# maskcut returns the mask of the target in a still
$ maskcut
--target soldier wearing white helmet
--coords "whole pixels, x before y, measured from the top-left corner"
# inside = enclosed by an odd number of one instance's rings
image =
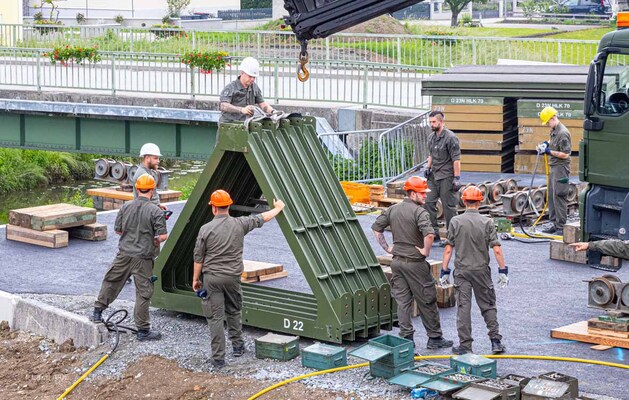
[[[159,173],[157,172],[160,162],[161,153],[159,147],[153,143],[145,143],[141,148],[140,153],[141,161],[132,179],[134,198],[138,197],[137,191],[135,188],[135,183],[138,178],[144,174],[148,174],[154,178],[155,182],[158,182],[159,178]],[[168,209],[160,203],[159,196],[156,189],[154,190],[150,201],[164,210]]]
[[[255,81],[259,75],[260,67],[259,62],[254,58],[250,57],[246,57],[241,63],[239,67],[240,74],[237,79],[226,86],[221,93],[220,98],[220,107],[221,115],[219,123],[242,122],[254,114],[254,106],[258,106],[264,111],[269,114],[275,110],[263,99],[262,93]]]

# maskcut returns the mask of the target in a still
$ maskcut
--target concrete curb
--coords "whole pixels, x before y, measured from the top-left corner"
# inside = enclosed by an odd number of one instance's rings
[[[108,335],[107,330],[103,324],[93,324],[88,318],[30,299],[25,299],[0,290],[0,320],[7,320],[11,329],[26,331],[49,338],[60,344],[72,337],[75,347],[97,347],[107,339]]]

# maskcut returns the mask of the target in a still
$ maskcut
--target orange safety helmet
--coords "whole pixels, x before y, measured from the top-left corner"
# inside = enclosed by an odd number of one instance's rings
[[[423,178],[417,176],[413,176],[408,179],[405,183],[403,188],[404,192],[410,190],[419,193],[427,193],[431,191],[428,187],[427,180]]]
[[[153,177],[148,174],[144,174],[139,177],[138,178],[135,183],[135,188],[139,190],[150,190],[155,188],[155,181]]]
[[[483,201],[483,194],[479,188],[475,186],[469,186],[464,190],[462,195],[461,197],[463,201]]]
[[[209,204],[213,206],[220,207],[225,207],[230,205],[234,203],[230,196],[226,191],[222,190],[218,190],[214,191],[211,195]]]

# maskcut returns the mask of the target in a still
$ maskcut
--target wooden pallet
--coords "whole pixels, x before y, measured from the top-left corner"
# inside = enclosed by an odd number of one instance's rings
[[[246,283],[251,283],[264,281],[286,277],[288,276],[288,271],[285,271],[283,265],[256,261],[244,260],[244,270],[241,276],[241,282]]]
[[[588,321],[582,321],[573,324],[551,330],[550,334],[552,338],[561,339],[572,340],[587,343],[624,348],[625,349],[629,349],[629,339],[619,338],[588,333]]]
[[[55,230],[91,224],[96,222],[96,210],[92,208],[78,206],[70,204],[61,203],[57,204],[18,209],[9,211],[9,224],[38,231]]]

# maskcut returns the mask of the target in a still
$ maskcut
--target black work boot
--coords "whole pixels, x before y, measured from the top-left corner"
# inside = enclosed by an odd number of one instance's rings
[[[215,359],[211,360],[211,364],[214,369],[220,369],[226,366],[226,364],[224,360],[213,360]]]
[[[541,229],[541,232],[544,233],[550,234],[554,234],[557,232],[557,228],[555,224],[553,223],[548,226],[544,228]]]
[[[97,308],[95,307],[92,314],[89,319],[93,322],[97,323],[101,323],[103,322],[102,315],[103,309]]]
[[[137,336],[137,340],[140,341],[160,340],[162,336],[161,333],[155,331],[145,330],[138,330]]]
[[[498,353],[502,353],[506,351],[506,347],[503,345],[499,339],[491,339],[492,349],[492,353],[496,354]]]
[[[461,346],[454,346],[456,347],[452,347],[452,353],[456,355],[462,355],[470,353],[472,353],[472,350],[470,349],[465,348]]]
[[[244,344],[242,345],[233,347],[233,356],[235,357],[239,357],[243,356],[245,352],[245,348]]]
[[[427,343],[427,349],[435,349],[452,347],[453,343],[454,342],[450,340],[446,340],[446,339],[442,337],[437,337],[439,338],[429,338],[428,342]]]

